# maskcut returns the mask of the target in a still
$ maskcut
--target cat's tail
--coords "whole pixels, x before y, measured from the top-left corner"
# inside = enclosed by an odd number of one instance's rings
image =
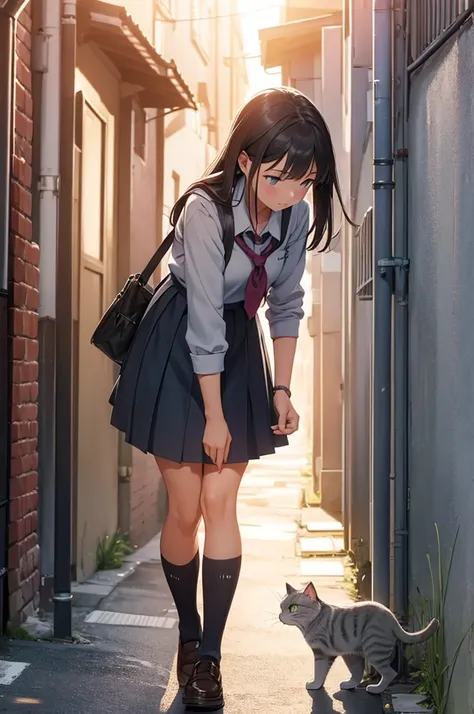
[[[428,639],[438,631],[439,627],[439,621],[434,618],[423,630],[416,632],[408,632],[402,628],[398,621],[395,619],[394,629],[394,633],[401,642],[408,644],[414,644],[422,642]]]

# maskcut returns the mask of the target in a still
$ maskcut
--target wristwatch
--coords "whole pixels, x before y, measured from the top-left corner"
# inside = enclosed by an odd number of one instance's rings
[[[281,391],[285,392],[289,399],[290,398],[291,400],[291,392],[289,388],[283,385],[276,385],[273,389],[273,396],[275,395],[277,391]]]

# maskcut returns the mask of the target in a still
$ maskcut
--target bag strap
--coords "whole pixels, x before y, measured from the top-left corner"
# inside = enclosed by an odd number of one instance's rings
[[[281,239],[280,243],[282,244],[286,237],[290,221],[292,208],[291,207],[283,209],[281,221]]]
[[[139,274],[138,279],[142,284],[146,285],[166,254],[172,246],[175,236],[175,227],[168,234],[150,259],[143,271]],[[221,209],[218,203],[217,205],[218,213],[221,214]],[[226,265],[230,257],[230,256],[226,256]]]
[[[145,285],[148,283],[152,275],[171,247],[175,237],[175,229],[173,228],[160,245],[149,261],[144,269],[141,273],[138,278],[141,283]],[[281,222],[281,243],[285,240],[291,216],[291,207],[283,210]]]
[[[154,272],[168,251],[171,247],[175,237],[175,229],[173,228],[160,245],[149,261],[144,269],[141,273],[138,278],[142,284],[146,285]]]

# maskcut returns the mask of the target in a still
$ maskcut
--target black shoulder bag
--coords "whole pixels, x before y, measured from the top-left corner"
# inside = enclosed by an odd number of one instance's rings
[[[100,320],[91,338],[91,343],[117,364],[121,365],[127,354],[138,326],[150,302],[154,292],[148,281],[172,245],[175,235],[174,228],[165,238],[141,273],[130,276]]]

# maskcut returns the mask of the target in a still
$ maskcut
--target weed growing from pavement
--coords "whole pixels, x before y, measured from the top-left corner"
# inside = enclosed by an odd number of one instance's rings
[[[358,578],[358,569],[354,562],[350,558],[346,558],[343,581],[345,589],[350,598],[355,601],[359,601],[361,599],[358,590],[357,586]]]
[[[314,477],[312,463],[312,458],[307,458],[306,464],[300,469],[300,473],[305,482],[304,483],[304,505],[308,507],[320,506],[321,501],[320,493],[314,491]]]
[[[423,598],[417,606],[410,605],[410,614],[415,624],[415,629],[422,629],[433,617],[437,618],[440,624],[438,632],[423,644],[408,648],[407,659],[414,670],[411,675],[418,684],[415,692],[426,696],[423,705],[434,710],[435,714],[446,714],[454,672],[461,649],[467,637],[474,627],[474,620],[461,637],[450,662],[446,654],[445,608],[455,550],[459,532],[458,526],[452,548],[447,569],[444,567],[438,526],[435,524],[437,550],[437,568],[433,567],[432,561],[429,554],[426,555],[428,564],[431,586],[431,599]],[[418,592],[421,597],[421,591],[417,588]]]
[[[6,634],[9,639],[13,640],[36,641],[39,639],[29,633],[24,627],[12,625],[8,625],[6,630]]]
[[[104,570],[117,569],[122,566],[124,558],[133,552],[134,548],[131,546],[127,535],[117,532],[110,536],[107,535],[99,539],[97,547],[97,570]]]

